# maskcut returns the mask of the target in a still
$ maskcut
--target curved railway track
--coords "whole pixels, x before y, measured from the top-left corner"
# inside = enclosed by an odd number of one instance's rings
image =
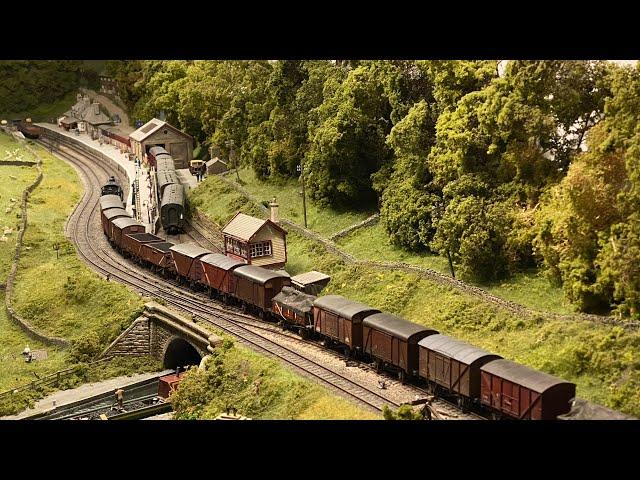
[[[377,411],[381,411],[384,405],[399,407],[399,403],[367,386],[361,384],[312,359],[265,336],[264,332],[277,336],[285,336],[291,340],[310,343],[318,346],[316,342],[310,342],[283,331],[271,324],[266,324],[226,306],[217,305],[203,295],[197,295],[164,278],[157,276],[116,254],[103,236],[98,207],[101,186],[113,172],[96,158],[88,148],[77,148],[74,143],[58,140],[58,145],[53,146],[57,154],[74,166],[79,173],[85,188],[85,193],[68,222],[66,233],[76,246],[79,257],[101,275],[110,277],[130,287],[144,295],[161,298],[168,304],[216,327],[253,349],[282,360],[296,369],[341,393],[360,402]],[[443,399],[436,399],[432,405],[452,418],[483,419],[472,413],[463,413],[453,404]],[[194,227],[195,234],[187,235],[206,248],[211,248],[212,241]],[[118,174],[122,185],[128,186],[128,181],[123,181],[122,175]],[[416,393],[425,393],[422,389],[414,387]],[[370,369],[367,364],[360,364],[361,368]],[[46,142],[41,141],[47,148],[52,146]]]

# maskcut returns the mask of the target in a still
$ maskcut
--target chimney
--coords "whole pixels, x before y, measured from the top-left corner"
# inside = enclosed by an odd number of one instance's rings
[[[270,211],[270,219],[273,223],[278,224],[279,224],[279,218],[278,209],[279,205],[276,202],[276,198],[274,197],[269,205],[271,210]]]
[[[100,113],[100,104],[98,103],[94,103],[93,105],[94,109],[94,113],[95,115],[99,115]]]

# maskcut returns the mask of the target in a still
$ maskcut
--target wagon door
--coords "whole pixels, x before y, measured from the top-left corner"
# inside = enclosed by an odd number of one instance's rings
[[[338,338],[339,328],[339,317],[329,312],[325,312],[322,327],[322,333],[333,338]]]
[[[437,383],[450,389],[451,384],[450,379],[450,373],[451,369],[450,360],[447,356],[442,355],[438,353],[433,353],[434,361],[434,378]]]
[[[512,415],[516,417],[520,417],[520,408],[519,401],[520,391],[520,387],[517,385],[505,380],[501,383],[503,384],[502,391],[502,409]]]

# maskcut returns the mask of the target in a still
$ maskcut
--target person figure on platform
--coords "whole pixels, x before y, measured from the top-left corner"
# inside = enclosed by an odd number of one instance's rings
[[[122,410],[123,408],[124,391],[121,387],[115,391],[116,402],[117,400],[118,409]]]

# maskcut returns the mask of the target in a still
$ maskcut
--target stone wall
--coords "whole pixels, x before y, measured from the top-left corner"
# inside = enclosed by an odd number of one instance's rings
[[[134,356],[149,355],[161,361],[170,342],[177,337],[184,339],[188,342],[203,356],[223,340],[212,334],[203,327],[167,308],[153,302],[145,304],[145,312],[133,322],[131,326],[127,329],[102,352],[101,358],[128,355]]]
[[[19,229],[14,257],[11,269],[5,285],[5,306],[8,317],[18,325],[29,337],[46,345],[53,345],[63,348],[69,347],[69,341],[63,338],[48,336],[38,330],[29,323],[29,321],[19,314],[12,306],[12,299],[15,279],[17,272],[24,236],[27,226],[27,204],[29,196],[41,182],[43,178],[43,173],[41,167],[41,162],[36,152],[30,148],[28,144],[24,143],[24,145],[38,160],[36,167],[38,170],[38,175],[34,181],[25,190],[22,195],[21,207],[22,211],[22,224]]]
[[[105,351],[102,356],[120,356],[124,355],[141,356],[151,354],[150,349],[150,319],[143,315],[135,320],[132,325],[115,340]]]

